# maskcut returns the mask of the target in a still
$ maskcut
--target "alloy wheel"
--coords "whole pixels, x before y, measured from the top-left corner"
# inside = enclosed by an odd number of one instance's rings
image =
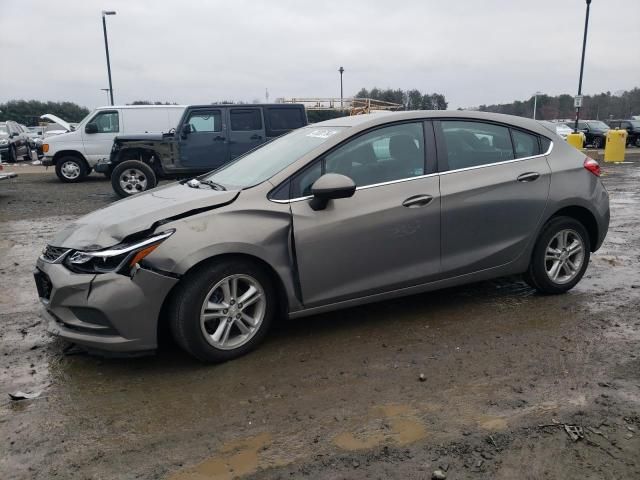
[[[147,189],[148,181],[146,175],[141,170],[134,168],[129,168],[122,172],[120,176],[119,181],[121,188],[130,195],[144,191]]]
[[[207,342],[216,348],[224,350],[230,350],[238,348],[245,344],[258,332],[265,316],[267,303],[264,290],[256,279],[248,275],[238,274],[225,277],[212,288],[206,296],[201,309],[200,318],[201,330]]]
[[[584,261],[585,253],[585,246],[581,236],[576,231],[569,229],[565,229],[560,231],[552,237],[545,251],[545,268],[547,275],[551,281],[557,284],[565,284],[572,281],[579,273]]]

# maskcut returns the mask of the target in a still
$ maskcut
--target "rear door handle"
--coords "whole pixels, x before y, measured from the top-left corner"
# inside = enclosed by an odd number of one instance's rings
[[[262,139],[262,136],[260,135],[255,134],[250,137],[251,140],[258,140]]]
[[[540,176],[540,174],[536,172],[529,172],[527,173],[521,174],[521,175],[517,177],[517,181],[522,182],[531,182],[537,180]]]
[[[433,197],[429,195],[417,195],[407,198],[402,204],[403,206],[409,208],[415,208],[427,206],[433,199]]]

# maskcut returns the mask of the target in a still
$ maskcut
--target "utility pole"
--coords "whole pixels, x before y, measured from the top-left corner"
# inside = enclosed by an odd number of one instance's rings
[[[340,75],[340,107],[342,111],[343,109],[343,75],[344,69],[341,65],[338,71],[339,71]]]
[[[113,91],[111,74],[110,61],[107,33],[106,24],[106,15],[114,15],[117,13],[114,11],[106,11],[102,10],[102,18],[104,38],[106,55],[108,75],[109,87],[110,104],[114,106]]]
[[[586,0],[586,13],[584,31],[582,51],[580,71],[579,79],[578,94],[575,104],[576,111],[574,129],[574,133],[577,133],[578,127],[579,117],[582,99],[582,86],[584,65],[586,45],[588,28],[589,17],[591,0]]]
[[[536,91],[534,94],[534,100],[533,115],[532,119],[536,119],[537,107],[537,96],[542,94],[542,92]]]

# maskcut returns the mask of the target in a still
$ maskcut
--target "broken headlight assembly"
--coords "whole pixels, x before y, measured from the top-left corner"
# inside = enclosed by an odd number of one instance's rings
[[[172,229],[161,233],[155,234],[149,237],[119,244],[102,250],[90,251],[82,251],[78,250],[70,252],[66,257],[64,261],[65,266],[72,271],[78,273],[105,273],[109,272],[122,273],[127,273],[148,255],[153,251],[165,240],[176,231]]]

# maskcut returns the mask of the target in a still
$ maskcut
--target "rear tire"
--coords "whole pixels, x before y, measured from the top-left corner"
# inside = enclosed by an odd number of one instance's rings
[[[83,159],[73,156],[65,156],[57,159],[55,167],[56,174],[61,181],[65,183],[77,183],[83,180],[88,173],[87,165]]]
[[[136,160],[127,160],[117,165],[113,170],[111,174],[111,181],[113,189],[120,197],[125,198],[138,193],[154,188],[157,184],[157,179],[154,170],[143,162]]]
[[[526,282],[541,293],[548,294],[557,294],[564,293],[572,288],[580,281],[586,270],[590,259],[590,243],[588,233],[582,223],[570,217],[561,216],[553,218],[546,224],[536,242],[529,267],[523,278]]]
[[[276,295],[271,278],[263,269],[254,263],[243,260],[223,260],[218,262],[208,262],[189,274],[182,280],[172,298],[169,311],[170,326],[174,339],[182,348],[200,361],[217,363],[234,359],[251,351],[263,340],[272,322],[276,309]],[[235,279],[236,285],[234,293],[233,283]]]

